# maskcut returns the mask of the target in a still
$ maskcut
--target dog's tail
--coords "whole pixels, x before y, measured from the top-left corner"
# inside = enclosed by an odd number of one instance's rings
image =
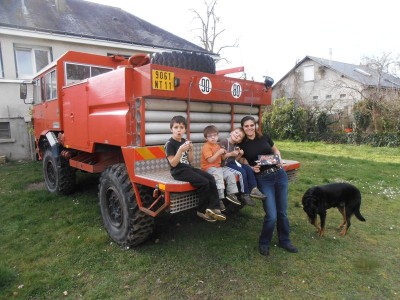
[[[354,213],[354,214],[357,218],[359,220],[364,222],[366,221],[365,219],[361,214],[359,209],[356,209]]]

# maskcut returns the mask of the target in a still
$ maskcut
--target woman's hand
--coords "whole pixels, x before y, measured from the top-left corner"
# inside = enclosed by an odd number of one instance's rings
[[[260,165],[258,164],[254,166],[251,166],[251,167],[255,173],[259,173],[260,171]]]
[[[274,154],[277,155],[278,155],[280,163],[279,161],[279,164],[277,164],[278,167],[282,167],[283,165],[283,163],[281,155],[280,150],[274,145],[272,148]]]

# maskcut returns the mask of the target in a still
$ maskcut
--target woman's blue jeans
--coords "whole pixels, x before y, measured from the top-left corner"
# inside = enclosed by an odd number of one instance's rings
[[[259,189],[266,197],[263,202],[265,214],[262,230],[259,239],[259,245],[269,247],[273,234],[276,223],[278,236],[279,244],[284,245],[291,244],[289,236],[290,230],[287,214],[288,198],[288,178],[286,173],[282,168],[275,172],[267,174],[256,174],[257,185]]]

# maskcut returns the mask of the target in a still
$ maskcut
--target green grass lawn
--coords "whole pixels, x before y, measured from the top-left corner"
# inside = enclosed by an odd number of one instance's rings
[[[166,214],[158,218],[156,231],[149,241],[135,249],[124,249],[112,242],[103,227],[97,197],[98,176],[80,173],[78,191],[70,196],[58,196],[50,194],[44,189],[40,162],[10,163],[0,166],[0,299],[301,299],[400,299],[399,237],[400,223],[400,150],[396,148],[375,148],[363,146],[335,145],[278,141],[277,145],[283,153],[283,158],[298,160],[302,165],[296,182],[290,185],[288,214],[291,225],[293,243],[299,248],[299,254],[291,254],[277,247],[272,247],[270,257],[266,258],[258,254],[257,243],[263,217],[261,202],[255,207],[246,207],[225,222],[207,223],[196,217],[193,211],[172,216]],[[325,238],[319,238],[314,227],[309,224],[301,206],[301,198],[306,189],[313,185],[341,181],[349,182],[360,188],[363,196],[361,211],[367,222],[360,222],[354,216],[348,235],[342,238],[336,228],[342,217],[336,209],[328,210]]]

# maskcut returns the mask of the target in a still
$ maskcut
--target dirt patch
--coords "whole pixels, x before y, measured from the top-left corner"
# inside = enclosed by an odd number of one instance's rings
[[[28,192],[29,191],[40,190],[44,190],[45,188],[45,183],[44,181],[42,182],[29,184],[27,187]]]

